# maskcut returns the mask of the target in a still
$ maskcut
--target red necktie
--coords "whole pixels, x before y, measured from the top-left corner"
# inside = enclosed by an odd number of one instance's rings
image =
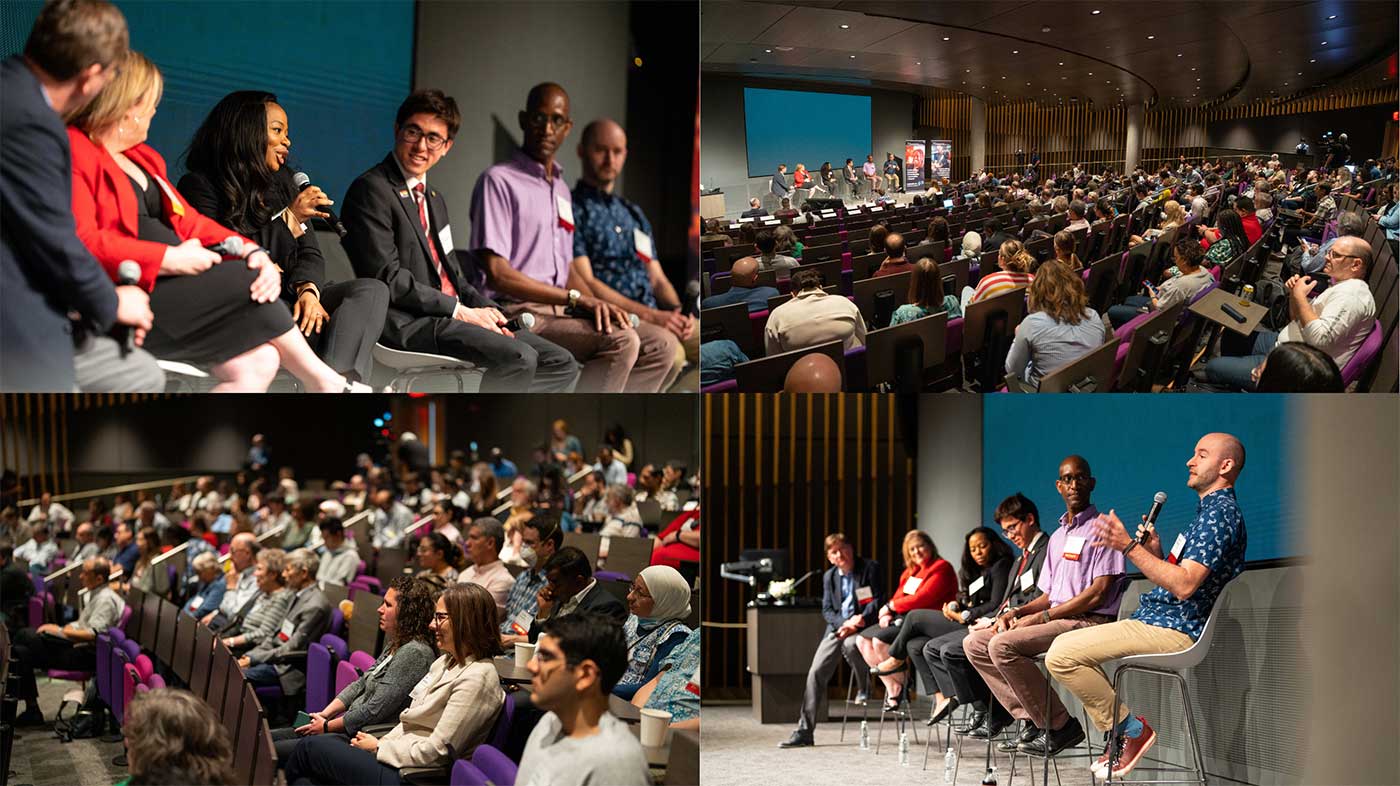
[[[443,266],[432,238],[426,205],[425,193],[425,185],[421,182],[414,187],[415,198],[419,209],[421,226],[427,239],[431,257],[441,284],[441,292],[455,298],[457,294]]]

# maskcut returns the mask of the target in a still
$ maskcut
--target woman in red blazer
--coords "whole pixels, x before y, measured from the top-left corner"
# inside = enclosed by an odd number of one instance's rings
[[[288,308],[279,302],[280,272],[257,245],[200,214],[169,184],[164,159],[144,142],[163,88],[160,72],[140,53],[129,52],[112,82],[75,118],[69,128],[74,181],[72,197],[78,236],[115,281],[122,262],[135,261],[140,267],[139,285],[150,292],[154,324],[143,346],[159,358],[205,364],[219,381],[213,390],[220,392],[265,392],[279,366],[284,366],[311,391],[349,391],[347,380],[319,360],[295,326]],[[232,237],[243,242],[242,262],[226,261],[222,255],[204,248]]]
[[[878,626],[867,627],[860,635],[856,646],[870,666],[877,666],[889,655],[889,646],[899,634],[894,622],[915,609],[939,609],[956,597],[958,586],[956,572],[951,564],[940,557],[929,535],[919,530],[911,530],[904,536],[902,549],[906,567],[889,602],[879,610]],[[881,677],[886,687],[886,709],[895,709],[905,698],[903,689],[907,676],[906,672]]]

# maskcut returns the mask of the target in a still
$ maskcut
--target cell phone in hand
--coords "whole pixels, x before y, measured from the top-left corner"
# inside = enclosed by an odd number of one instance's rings
[[[293,724],[293,728],[299,728],[312,722],[312,719],[310,715],[304,711],[298,711]]]

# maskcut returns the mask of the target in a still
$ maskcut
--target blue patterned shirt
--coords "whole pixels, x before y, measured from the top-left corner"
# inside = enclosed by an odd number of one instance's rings
[[[543,572],[527,569],[517,576],[508,596],[504,618],[499,628],[502,634],[511,634],[515,633],[511,628],[511,622],[522,611],[526,611],[532,616],[537,615],[537,594],[547,581]]]
[[[673,723],[698,717],[700,713],[700,696],[689,689],[690,682],[696,676],[700,663],[700,629],[694,630],[663,659],[661,666],[665,670],[661,672],[657,685],[643,707],[671,711]]]
[[[1227,487],[1207,494],[1198,504],[1196,519],[1184,535],[1186,541],[1180,556],[1180,561],[1191,560],[1207,567],[1210,572],[1197,590],[1185,600],[1178,599],[1163,587],[1156,587],[1141,596],[1139,609],[1132,614],[1132,619],[1186,633],[1194,640],[1198,639],[1217,598],[1227,583],[1240,574],[1244,566],[1247,541],[1244,520],[1238,506],[1233,488]]]
[[[581,180],[573,191],[573,208],[576,225],[574,236],[574,257],[588,256],[594,277],[624,297],[655,309],[656,303],[646,264],[638,257],[634,232],[637,228],[654,240],[652,228],[639,207],[618,196],[608,194]]]

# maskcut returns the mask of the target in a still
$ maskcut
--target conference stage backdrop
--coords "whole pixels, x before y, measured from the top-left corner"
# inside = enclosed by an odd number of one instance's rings
[[[948,140],[931,140],[930,145],[930,178],[934,180],[951,179],[952,142]]]
[[[925,140],[910,140],[905,142],[905,191],[922,190],[925,184],[924,178],[925,160]]]
[[[115,0],[128,22],[131,47],[150,58],[161,70],[164,80],[163,98],[150,128],[149,143],[166,158],[173,183],[185,173],[183,154],[200,122],[225,94],[238,90],[264,90],[275,94],[288,114],[292,144],[289,165],[305,172],[338,203],[354,178],[383,159],[393,145],[393,122],[398,105],[412,88],[414,4],[403,0],[297,0],[273,2],[262,0]],[[20,52],[43,3],[39,0],[6,0],[0,3],[0,42],[6,55]]]
[[[1035,501],[1047,532],[1054,530],[1065,506],[1055,487],[1056,471],[1062,458],[1075,453],[1087,459],[1097,480],[1092,501],[1103,514],[1113,509],[1133,531],[1158,490],[1169,495],[1156,527],[1167,547],[1194,521],[1198,495],[1186,486],[1188,461],[1200,436],[1217,431],[1235,434],[1245,446],[1248,460],[1235,488],[1248,533],[1247,559],[1252,561],[1299,556],[1303,539],[1303,524],[1292,476],[1288,434],[1301,434],[1294,421],[1302,415],[1297,397],[1264,395],[1213,398],[1208,408],[1190,396],[1054,396],[1031,397],[989,396],[983,399],[983,523],[989,526],[997,503],[1018,490]]]

